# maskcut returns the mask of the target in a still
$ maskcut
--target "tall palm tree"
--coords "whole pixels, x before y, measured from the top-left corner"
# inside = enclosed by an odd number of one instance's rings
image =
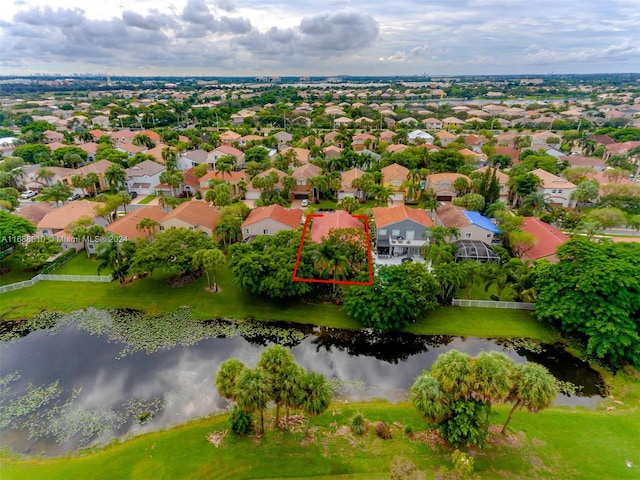
[[[266,373],[262,370],[257,368],[253,369],[246,368],[242,373],[238,379],[236,386],[236,395],[235,400],[239,407],[248,413],[259,411],[260,415],[260,427],[258,433],[264,434],[264,409],[266,408],[271,396],[270,385]]]
[[[50,187],[50,181],[53,176],[55,176],[54,172],[50,170],[47,167],[43,166],[38,169],[36,176],[37,179],[44,180],[47,187]]]
[[[41,200],[46,201],[54,201],[57,207],[59,202],[63,202],[67,200],[72,194],[71,188],[66,184],[60,182],[57,183],[49,187],[42,190],[40,197]]]
[[[216,388],[221,397],[229,401],[236,401],[237,387],[238,380],[244,371],[246,367],[244,363],[237,359],[231,358],[221,363],[215,379]]]
[[[282,376],[282,381],[279,387],[280,389],[280,397],[285,408],[284,423],[285,421],[285,430],[289,431],[289,420],[290,408],[300,406],[302,395],[301,386],[306,374],[306,370],[294,362],[292,365],[288,366]]]
[[[97,189],[100,183],[100,178],[97,173],[93,172],[91,172],[86,175],[87,184],[87,188],[91,193],[95,195],[97,193]]]
[[[110,238],[107,242],[101,243],[98,247],[97,259],[101,261],[98,267],[98,275],[105,268],[111,269],[113,275],[121,283],[123,283],[129,270],[132,257],[135,252],[135,244],[130,241],[121,241],[117,238]]]
[[[121,204],[125,213],[127,212],[126,207],[127,205],[131,204],[132,199],[129,193],[122,191],[117,194],[121,200]]]
[[[148,238],[153,238],[155,232],[159,225],[159,223],[151,218],[145,217],[136,225],[136,229],[140,231],[144,231],[147,235]]]
[[[165,183],[170,187],[172,196],[175,197],[176,193],[175,189],[179,187],[184,178],[182,172],[178,171],[172,171],[166,170],[162,172],[159,178],[160,182]]]
[[[510,401],[515,402],[502,429],[502,433],[505,433],[516,409],[520,408],[524,408],[532,413],[536,413],[545,408],[549,407],[557,395],[558,391],[556,379],[549,372],[546,368],[541,365],[531,362],[527,362],[526,364],[518,365],[513,368],[511,380],[512,386],[507,398]]]
[[[302,381],[301,388],[302,399],[300,405],[307,419],[305,434],[308,434],[310,423],[310,417],[319,415],[328,409],[333,396],[333,393],[330,384],[323,375],[316,372],[305,373]]]
[[[412,386],[410,392],[411,401],[420,414],[430,423],[434,424],[438,424],[444,421],[451,415],[451,411],[449,407],[449,400],[443,391],[439,382],[427,372],[419,376]]]
[[[271,392],[272,399],[276,405],[276,411],[273,425],[277,428],[279,421],[280,408],[285,404],[286,396],[286,384],[288,380],[288,376],[292,373],[292,367],[295,363],[294,357],[288,349],[279,345],[272,345],[262,351],[257,366],[266,372]]]
[[[168,171],[173,171],[177,169],[177,154],[176,150],[172,147],[167,146],[162,149],[161,155],[165,163],[165,165]]]
[[[111,164],[105,171],[104,176],[110,188],[113,192],[117,192],[121,186],[125,183],[126,179],[126,173],[124,169],[120,166],[115,164]]]

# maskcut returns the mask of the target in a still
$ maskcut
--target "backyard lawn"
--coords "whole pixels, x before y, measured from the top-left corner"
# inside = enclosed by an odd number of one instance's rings
[[[100,262],[92,258],[87,258],[86,252],[81,251],[70,260],[59,268],[52,272],[52,274],[67,275],[98,275],[97,269]],[[108,275],[109,273],[106,269],[100,273],[103,275]]]

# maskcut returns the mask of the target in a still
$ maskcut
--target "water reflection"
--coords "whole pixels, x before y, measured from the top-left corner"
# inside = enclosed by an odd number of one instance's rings
[[[94,435],[90,443],[105,442],[114,437],[140,433],[186,421],[225,408],[226,402],[218,396],[213,380],[221,362],[232,357],[240,359],[249,365],[255,365],[265,344],[277,339],[253,334],[228,338],[209,338],[191,346],[160,349],[152,354],[138,352],[121,357],[123,344],[107,340],[106,336],[91,335],[70,325],[65,325],[55,335],[38,330],[23,338],[0,345],[0,377],[17,371],[21,377],[10,384],[10,395],[24,391],[28,385],[47,386],[58,379],[64,391],[59,401],[68,401],[74,388],[82,389],[65,415],[73,415],[74,411],[107,411],[106,415],[122,415],[126,402],[132,399],[162,399],[164,406],[148,425],[130,419],[117,428]],[[423,337],[405,334],[382,335],[371,332],[355,332],[324,328],[304,327],[304,336],[288,340],[297,361],[306,368],[343,381],[345,395],[352,399],[385,398],[394,401],[407,398],[407,389],[424,369],[428,369],[438,355],[451,349],[462,350],[474,355],[482,351],[502,350],[517,362],[524,362],[527,358],[548,365],[559,379],[584,385],[584,396],[559,397],[556,403],[592,405],[596,403],[600,378],[598,374],[563,351],[544,346],[549,353],[536,354],[486,339],[451,337]],[[1,433],[1,443],[19,452],[56,455],[78,448],[81,439],[78,434],[59,445],[47,437],[28,440],[28,432],[5,429]],[[570,368],[553,369],[554,365],[570,363]],[[2,398],[0,405],[6,406],[11,398]],[[573,372],[580,372],[577,377],[570,376]]]

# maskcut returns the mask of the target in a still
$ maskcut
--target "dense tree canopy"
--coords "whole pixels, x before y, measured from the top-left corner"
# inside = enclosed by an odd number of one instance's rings
[[[26,237],[34,234],[36,230],[35,225],[28,220],[18,216],[2,210],[0,210],[0,251],[4,250],[22,243],[28,239]]]
[[[640,367],[640,274],[640,245],[635,243],[595,243],[583,238],[574,238],[558,249],[557,255],[560,260],[557,264],[541,264],[537,269],[538,278],[536,284],[538,294],[535,313],[538,318],[547,320],[559,326],[563,332],[585,335],[587,342],[586,348],[588,354],[617,364],[626,361]]]
[[[439,286],[433,275],[428,271],[426,265],[422,263],[405,263],[395,266],[383,266],[378,269],[372,286],[353,286],[344,300],[344,307],[348,314],[363,323],[365,326],[381,330],[397,330],[414,321],[436,307],[439,290]]]

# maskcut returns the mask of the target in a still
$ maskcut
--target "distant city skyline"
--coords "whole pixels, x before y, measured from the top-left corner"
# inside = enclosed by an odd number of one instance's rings
[[[383,0],[368,3],[361,0],[295,1],[271,0],[121,0],[115,1],[57,0],[17,0],[3,6],[0,21],[0,75],[95,73],[146,76],[212,76],[457,75],[593,73],[617,73],[640,72],[640,10],[638,0],[583,1],[563,2],[544,0],[469,0],[457,1]]]

